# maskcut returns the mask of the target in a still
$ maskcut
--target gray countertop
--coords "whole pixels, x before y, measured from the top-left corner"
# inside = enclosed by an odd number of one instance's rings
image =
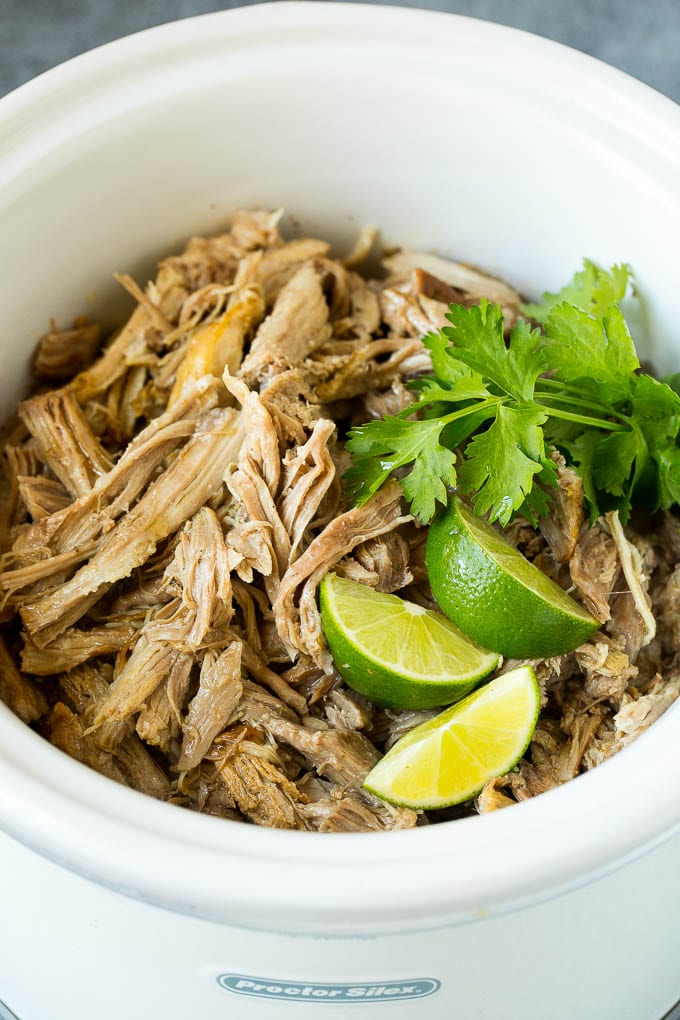
[[[505,0],[427,0],[420,4],[391,0],[402,6],[420,6],[480,17],[536,32],[580,49],[622,69],[680,102],[680,0]],[[0,0],[0,96],[46,69],[88,49],[136,31],[179,18],[234,7],[240,4],[205,0],[25,0]]]

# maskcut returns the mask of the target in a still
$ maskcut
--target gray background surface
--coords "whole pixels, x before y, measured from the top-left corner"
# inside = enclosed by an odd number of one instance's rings
[[[556,39],[617,66],[680,102],[680,0],[425,0],[421,2],[391,0],[403,6],[419,6],[471,15],[519,27]],[[229,8],[240,4],[207,0],[0,0],[0,95],[50,67],[74,55],[134,31],[179,18]]]

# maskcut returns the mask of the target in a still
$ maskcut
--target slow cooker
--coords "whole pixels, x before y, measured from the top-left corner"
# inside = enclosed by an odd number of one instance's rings
[[[282,3],[253,6],[162,26],[84,55],[40,77],[0,101],[0,340],[3,356],[0,413],[8,416],[26,384],[33,343],[52,315],[62,325],[83,311],[111,326],[121,312],[112,273],[123,268],[144,282],[156,258],[177,248],[187,236],[220,229],[232,209],[248,205],[288,209],[301,231],[319,232],[348,248],[362,223],[379,224],[384,240],[451,254],[503,275],[527,295],[561,284],[586,256],[602,262],[630,261],[644,302],[638,343],[662,375],[680,367],[677,242],[680,231],[680,112],[668,99],[594,60],[526,33],[446,14],[346,4]],[[510,810],[403,832],[326,836],[267,830],[195,814],[151,800],[96,775],[49,745],[0,705],[0,1013],[19,1020],[284,1018],[521,1018],[525,1020],[661,1020],[680,996],[680,794],[680,708],[672,708],[630,748],[585,776]]]

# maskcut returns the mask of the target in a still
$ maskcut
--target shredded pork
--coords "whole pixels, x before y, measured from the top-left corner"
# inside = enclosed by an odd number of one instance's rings
[[[366,279],[359,271],[375,247],[376,231],[367,227],[345,260],[332,258],[327,241],[304,237],[286,241],[279,232],[280,212],[239,211],[224,234],[190,240],[183,252],[161,261],[155,280],[143,288],[126,274],[116,277],[135,302],[130,317],[107,343],[98,325],[81,318],[64,331],[53,323],[34,354],[36,388],[6,430],[1,460],[5,481],[0,503],[0,698],[13,713],[70,756],[123,785],[196,811],[267,826],[322,832],[385,831],[438,820],[437,814],[397,809],[369,794],[362,785],[368,772],[402,736],[437,712],[381,710],[343,684],[325,642],[317,601],[317,586],[328,570],[436,610],[423,562],[425,531],[405,512],[399,484],[392,481],[360,508],[345,504],[340,478],[349,460],[342,443],[348,427],[408,408],[411,380],[431,367],[421,336],[443,325],[449,303],[500,302],[510,327],[521,313],[520,297],[508,284],[470,266],[425,253],[399,251],[384,258],[381,279]],[[502,809],[564,783],[625,748],[676,700],[680,692],[680,523],[664,514],[642,534],[610,513],[591,524],[586,520],[582,481],[556,453],[558,484],[539,531],[517,518],[506,531],[511,542],[597,616],[604,628],[573,653],[533,663],[541,685],[542,710],[529,750],[515,771],[491,781],[461,813]]]

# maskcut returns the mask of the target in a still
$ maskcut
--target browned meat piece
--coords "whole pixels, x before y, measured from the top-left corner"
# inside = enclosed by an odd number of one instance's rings
[[[17,480],[20,498],[33,521],[39,521],[67,507],[73,500],[61,483],[46,476],[40,475],[38,476],[19,476]]]
[[[482,298],[501,305],[505,316],[506,326],[510,327],[514,324],[520,313],[521,299],[518,293],[504,282],[477,269],[460,262],[455,262],[427,253],[404,250],[383,260],[390,272],[397,274],[408,274],[415,270],[423,270],[462,292],[468,302],[477,302]]]
[[[396,482],[386,486],[367,503],[335,518],[313,541],[303,554],[286,572],[281,582],[278,596],[273,605],[274,617],[279,635],[293,657],[296,652],[306,652],[326,670],[332,669],[332,662],[322,636],[319,613],[316,604],[316,589],[323,575],[357,545],[393,530],[412,518],[401,513],[401,489]]]
[[[292,707],[285,704],[280,698],[265,690],[259,685],[247,679],[242,680],[242,694],[238,712],[239,718],[252,727],[264,728],[267,721],[273,717],[285,719],[292,722],[297,722],[298,718]]]
[[[236,248],[244,252],[260,248],[279,248],[283,244],[277,227],[283,214],[283,209],[272,212],[261,210],[237,210],[232,216],[230,222],[230,233],[231,239]]]
[[[242,647],[242,659],[244,668],[247,672],[261,683],[265,684],[271,691],[287,705],[299,714],[304,714],[306,710],[306,703],[304,698],[288,684],[285,678],[276,673],[266,665],[246,642]]]
[[[92,724],[98,709],[98,705],[106,698],[113,676],[113,670],[108,664],[98,666],[88,665],[76,667],[59,677],[59,684],[68,701],[75,709],[83,726],[87,728]],[[131,720],[106,722],[92,735],[92,740],[95,745],[105,751],[115,752],[119,746],[133,731],[134,727]]]
[[[126,513],[156,473],[160,464],[194,433],[198,416],[216,404],[214,381],[199,383],[186,400],[177,404],[173,411],[162,415],[147,426],[130,444],[111,471],[96,482],[91,492],[77,500],[65,509],[25,528],[15,542],[13,551],[19,556],[26,556],[29,560],[49,548],[54,555],[83,546],[87,547],[110,529],[113,522]],[[18,579],[7,579],[12,572],[0,573],[0,586],[10,590],[19,586]],[[45,560],[45,566],[49,576],[49,560]]]
[[[92,726],[99,727],[109,721],[122,721],[141,709],[146,701],[160,685],[176,674],[179,675],[175,682],[182,685],[191,668],[193,660],[192,656],[174,649],[166,643],[160,644],[148,641],[143,635],[138,640],[130,657],[116,675],[114,681],[99,705]]]
[[[182,714],[191,681],[191,670],[189,660],[183,657],[177,660],[166,681],[162,682],[144,704],[137,718],[136,729],[140,738],[151,745],[160,747],[173,763],[179,757]]]
[[[324,411],[315,392],[315,375],[308,369],[296,368],[283,371],[272,378],[262,390],[263,403],[271,411],[275,411],[294,423],[298,423],[308,428],[312,428],[316,420],[321,417]]]
[[[131,348],[136,346],[140,355],[147,351],[146,336],[148,331],[156,332],[145,307],[138,304],[127,323],[102,352],[99,358],[73,378],[69,385],[73,390],[79,403],[83,405],[115,385],[126,375],[129,367],[127,356]]]
[[[380,812],[386,828],[410,828],[417,823],[417,812],[404,809],[396,809],[380,801],[363,789],[362,784],[367,774],[381,757],[372,743],[359,732],[348,730],[320,729],[312,730],[279,717],[269,717],[264,724],[267,732],[283,743],[288,744],[301,754],[320,776],[327,778],[341,787],[343,791],[356,791],[371,808]]]
[[[624,693],[628,688],[631,680],[637,676],[638,670],[632,665],[626,652],[613,641],[599,632],[594,638],[576,650],[575,657],[579,667],[585,674],[584,690],[588,696],[595,700],[607,698],[615,705],[619,705]]]
[[[272,312],[259,329],[239,373],[250,386],[262,381],[269,374],[275,374],[301,362],[313,351],[320,347],[332,334],[328,319],[329,312],[324,296],[319,275],[310,265],[303,265],[283,288],[276,301]]]
[[[557,464],[558,487],[551,492],[550,514],[540,521],[540,530],[547,542],[553,557],[559,563],[568,563],[574,554],[579,535],[585,519],[583,501],[583,484],[581,479],[572,469],[567,467],[563,457],[557,453],[552,455]]]
[[[477,810],[479,814],[484,814],[510,806],[516,803],[513,799],[509,797],[499,789],[499,783],[498,779],[494,779],[486,784],[476,799],[475,804]]]
[[[170,601],[172,596],[165,589],[162,576],[155,577],[140,571],[135,578],[137,585],[121,591],[110,605],[103,619],[109,622],[115,622],[121,617],[126,617],[131,614],[144,621],[147,611]]]
[[[242,812],[238,811],[226,785],[220,781],[218,772],[212,762],[204,762],[200,766],[188,773],[180,775],[176,781],[176,791],[170,801],[187,808],[218,817],[241,822],[247,821]]]
[[[93,743],[104,752],[110,751],[115,753],[115,763],[120,769],[128,784],[135,789],[160,799],[167,799],[170,794],[170,783],[165,775],[132,731],[132,727],[129,722],[105,724],[93,734],[85,733],[85,739],[90,749]],[[76,708],[82,725],[87,726],[92,720],[98,701],[105,696],[110,680],[103,672],[89,667],[79,667],[59,678],[62,689]]]
[[[248,285],[238,292],[238,300],[230,304],[219,320],[200,325],[191,335],[185,349],[184,357],[177,370],[176,379],[168,403],[169,408],[199,380],[208,375],[221,379],[225,369],[234,374],[241,365],[245,343],[252,332],[259,324],[265,312],[264,300],[259,286]]]
[[[241,642],[233,641],[222,654],[207,652],[202,664],[198,691],[189,704],[186,716],[182,723],[183,738],[180,758],[177,764],[178,771],[187,771],[199,764],[209,749],[213,740],[230,722],[239,703],[242,694],[241,671]]]
[[[35,722],[48,711],[48,705],[43,693],[28,677],[20,673],[2,637],[0,637],[0,699],[24,722],[28,724]]]
[[[122,741],[118,747],[115,756],[115,763],[121,771],[128,785],[138,791],[160,800],[167,800],[171,793],[171,784],[164,772],[152,757],[136,735],[132,734]]]
[[[380,579],[378,573],[363,566],[352,556],[344,557],[334,568],[334,572],[339,576],[376,589]]]
[[[252,391],[239,379],[225,372],[224,377],[224,384],[241,405],[244,425],[244,440],[240,450],[238,461],[241,470],[247,460],[251,461],[263,478],[271,495],[275,497],[278,491],[281,472],[281,457],[278,434],[271,415],[266,408],[257,392]]]
[[[627,538],[618,516],[618,511],[605,515],[617,550],[620,564],[628,591],[618,595],[612,604],[612,613],[608,629],[614,638],[620,638],[631,661],[635,661],[641,648],[651,642],[656,634],[656,621],[651,609],[651,600],[648,594],[650,574],[658,562],[650,542],[637,537],[637,544]]]
[[[224,379],[225,385],[241,403],[245,438],[239,454],[237,468],[231,471],[226,478],[227,485],[234,499],[246,513],[251,523],[257,523],[260,531],[259,543],[271,549],[271,558],[265,553],[262,561],[271,567],[265,576],[267,593],[272,599],[278,587],[278,580],[288,564],[290,553],[290,537],[280,517],[276,502],[281,476],[281,455],[278,434],[271,415],[256,392],[251,392],[241,380],[233,378],[226,373]]]
[[[135,628],[124,623],[92,628],[88,630],[69,628],[46,647],[37,646],[28,634],[24,634],[24,645],[21,655],[22,668],[28,673],[39,676],[49,676],[67,671],[94,658],[114,654],[124,649],[134,638],[137,632]]]
[[[574,778],[584,765],[584,757],[598,730],[606,710],[602,704],[596,703],[586,694],[578,680],[567,684],[567,696],[562,707],[562,719],[558,721],[548,717],[539,719],[530,747],[530,758],[522,761],[520,771],[524,795],[534,796]]]
[[[357,547],[354,552],[354,557],[366,570],[375,573],[377,577],[376,589],[382,592],[392,593],[410,585],[414,579],[409,566],[410,548],[406,540],[397,531],[371,539]]]
[[[315,364],[319,380],[315,387],[317,399],[326,403],[350,399],[390,386],[395,379],[402,379],[432,369],[430,355],[420,339],[392,335],[386,338],[372,339],[355,347],[352,353],[342,357],[324,358]],[[421,332],[428,332],[433,326],[429,322]]]
[[[277,753],[271,745],[260,742],[257,734],[246,727],[237,727],[225,732],[215,743],[209,757],[216,763],[220,780],[226,788],[235,807],[256,824],[285,829],[306,829],[310,827],[300,811],[300,806],[306,802],[306,798],[286,776],[281,769]]]
[[[263,287],[266,301],[269,306],[274,302],[283,288],[299,270],[303,265],[326,255],[330,247],[328,243],[320,240],[308,238],[294,240],[277,249],[268,251],[262,258],[259,264],[257,272],[257,280]]]
[[[649,643],[651,639],[650,634],[635,604],[632,594],[628,592],[624,592],[613,597],[611,604],[611,619],[608,623],[606,629],[613,638],[622,643],[624,649],[631,662],[637,662],[638,656],[642,648]]]
[[[400,282],[391,286],[387,284],[379,291],[381,318],[391,332],[398,337],[418,340],[432,329],[447,324],[445,320],[434,324],[418,298],[413,292],[411,281]],[[445,312],[447,307],[442,306]]]
[[[504,537],[528,559],[533,562],[539,557],[546,553],[547,549],[546,541],[540,531],[535,530],[531,524],[524,518],[517,515],[502,531]]]
[[[680,652],[680,565],[678,565],[659,586],[655,594],[654,605],[659,625],[659,632],[662,642],[663,651],[670,655]]]
[[[81,409],[72,394],[57,390],[27,400],[20,407],[19,412],[22,420],[35,440],[41,457],[74,498],[89,494],[96,479],[112,470],[112,462],[93,433]]]
[[[413,402],[413,395],[404,385],[400,379],[395,379],[389,388],[381,391],[369,391],[362,399],[363,412],[360,416],[361,420],[358,425],[369,419],[380,419],[387,415],[396,416]]]
[[[70,756],[102,774],[126,786],[127,781],[122,769],[117,763],[113,755],[99,747],[92,736],[85,733],[81,720],[63,702],[58,702],[51,711],[45,721],[45,735],[50,742]]]
[[[34,356],[33,367],[36,376],[42,380],[52,382],[64,382],[72,378],[75,374],[84,370],[91,364],[99,348],[101,340],[101,331],[99,325],[90,323],[82,316],[76,319],[71,329],[58,330],[54,322],[50,331],[41,338]]]
[[[380,324],[380,304],[376,290],[361,277],[354,273],[348,273],[350,310],[345,327],[358,337],[368,336],[378,331]]]
[[[593,527],[584,529],[579,537],[574,554],[570,562],[570,574],[587,608],[602,624],[611,618],[610,601],[620,567],[615,543],[598,521]]]
[[[146,628],[147,637],[157,642],[166,641],[194,652],[202,645],[209,630],[228,625],[232,612],[229,558],[221,527],[215,512],[203,506],[180,532],[172,562],[165,572],[163,584],[166,590],[177,597],[176,607],[170,616],[166,613],[155,617]]]
[[[131,512],[111,530],[87,564],[55,592],[23,606],[21,612],[24,624],[33,637],[47,643],[77,620],[117,581],[126,577],[152,555],[159,541],[171,534],[189,517],[198,511],[206,500],[219,488],[226,466],[235,460],[242,439],[238,415],[230,409],[210,411],[198,424],[193,437],[161,476],[152,483]]]
[[[378,230],[375,226],[368,224],[364,224],[359,230],[354,244],[349,254],[343,257],[342,262],[345,267],[349,268],[353,268],[359,265],[368,258],[378,237]]]
[[[293,562],[302,550],[307,530],[317,515],[323,499],[336,478],[336,470],[327,445],[335,433],[335,426],[333,422],[321,419],[314,426],[307,442],[288,453],[284,461],[284,469],[280,496],[278,504],[280,519],[290,538],[291,546],[287,565]]]
[[[20,480],[23,476],[35,474],[38,469],[38,460],[35,450],[26,444],[19,446],[7,444],[2,452],[1,464],[3,477],[1,484],[2,500],[0,507],[0,553],[4,553],[11,545],[13,531],[25,518],[24,507],[21,500]]]
[[[655,536],[658,540],[658,552],[670,566],[675,566],[680,560],[680,521],[677,516],[669,512],[664,512],[661,516],[661,524],[657,527]]]
[[[373,708],[370,702],[361,695],[344,687],[340,687],[330,691],[323,699],[322,703],[325,716],[331,727],[341,730],[366,730],[370,728],[373,715]]]
[[[379,759],[380,755],[368,739],[356,731],[327,729],[313,731],[283,718],[268,716],[264,726],[278,740],[289,745],[302,754],[319,775],[330,779],[344,788],[360,790],[366,775]]]
[[[429,710],[408,710],[398,711],[379,709],[374,712],[373,725],[368,734],[373,743],[383,745],[386,753],[398,740],[417,726],[433,718],[441,710],[437,709]]]
[[[180,255],[170,256],[159,263],[157,277],[152,291],[158,297],[158,304],[164,315],[172,321],[177,320],[189,295],[210,285],[231,285],[234,280],[239,260],[243,253],[229,233],[206,237],[192,237]]]
[[[468,306],[473,303],[464,290],[453,286],[423,269],[417,267],[413,272],[413,282],[416,293],[435,300],[446,305],[457,304]]]
[[[396,828],[411,827],[398,824],[389,824],[394,822],[393,816],[388,811],[372,810],[364,801],[352,796],[342,796],[316,800],[301,806],[300,812],[314,830],[321,832],[356,832],[383,831]]]
[[[149,342],[152,348],[159,337],[157,316],[149,308],[150,304],[167,321],[174,323],[177,319],[183,304],[191,292],[214,283],[231,284],[235,276],[239,260],[246,250],[241,243],[248,236],[248,248],[257,236],[274,236],[275,225],[263,228],[264,217],[246,213],[235,218],[235,235],[231,233],[209,237],[191,238],[182,254],[165,259],[160,264],[155,282],[147,288],[148,301],[137,306],[126,324],[96,362],[85,371],[76,376],[72,384],[81,403],[85,403],[111,387],[124,376],[133,362],[131,356],[133,350],[138,363],[149,356]]]
[[[605,720],[597,733],[586,754],[586,767],[592,768],[622,750],[653,724],[680,696],[680,673],[672,672],[666,678],[658,674],[643,691],[631,690],[624,694],[621,707],[612,720]]]

